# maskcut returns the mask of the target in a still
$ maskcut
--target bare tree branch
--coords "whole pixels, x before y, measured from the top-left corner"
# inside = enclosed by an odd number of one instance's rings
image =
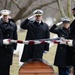
[[[34,1],[37,1],[35,0],[28,0],[25,6],[23,8],[22,6],[21,13],[23,10],[23,13],[29,8]]]
[[[17,1],[13,0],[11,1],[21,10],[20,6],[19,6]]]
[[[14,18],[15,22],[16,21],[21,18],[21,17],[30,6],[34,1],[37,1],[35,0],[28,0],[25,6],[20,9],[22,10],[19,10],[19,11],[15,17]]]
[[[67,13],[69,18],[72,18],[71,9],[71,0],[67,0]]]
[[[10,1],[7,8],[10,10],[11,9],[12,1],[13,0],[10,0]]]
[[[14,18],[15,21],[17,21],[18,19],[21,19],[28,16],[29,14],[31,14],[33,10],[34,11],[35,9],[39,9],[43,7],[56,2],[56,0],[53,0],[53,1],[43,4],[30,10],[28,12],[24,14],[24,11],[23,11],[24,9],[21,10],[21,12],[19,11],[19,13]],[[21,13],[23,11],[23,13]],[[24,15],[23,14],[24,14]]]
[[[64,10],[62,6],[62,4],[60,0],[57,0],[57,3],[60,11],[61,17],[65,17],[66,16]]]
[[[5,2],[4,10],[5,9],[7,8],[7,0]]]
[[[0,0],[0,3],[3,8],[4,8],[2,1]]]
[[[36,7],[33,9],[27,12],[27,14],[24,14],[21,18],[27,17],[30,13],[31,14],[34,10],[38,9],[42,9],[41,8],[46,6],[50,4],[52,4],[57,1],[52,1],[54,2],[48,2],[50,3],[43,4],[37,7]]]
[[[51,6],[48,6],[48,7],[57,11],[58,11],[60,10]]]

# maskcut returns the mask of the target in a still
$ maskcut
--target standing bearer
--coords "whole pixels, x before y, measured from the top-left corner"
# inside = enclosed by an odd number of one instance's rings
[[[74,19],[70,26],[70,33],[68,39],[69,42],[66,44],[70,47],[67,48],[68,54],[67,58],[69,59],[67,61],[68,65],[72,65],[74,69],[74,71],[73,75],[75,75],[75,21]],[[75,6],[72,10],[73,15],[75,18]]]
[[[58,67],[58,69],[59,75],[69,75],[69,67],[67,65],[67,47],[69,46],[62,44],[58,44],[55,57],[54,64],[54,65]],[[65,37],[63,38],[67,39],[70,31],[69,27],[70,25],[70,20],[67,18],[62,18],[62,22],[60,22],[56,24],[55,24],[51,27],[50,32],[54,33],[58,35],[58,37]],[[56,28],[60,25],[62,24],[64,26],[61,28]]]
[[[0,29],[1,29],[1,32],[0,32],[1,33],[0,36],[3,41],[2,43],[2,45],[0,45],[0,75],[10,75],[10,65],[12,65],[12,57],[13,57],[13,52],[16,49],[16,44],[11,44],[10,41],[8,39],[14,39],[14,40],[17,40],[17,28],[14,22],[14,23],[11,20],[9,20],[9,16],[11,12],[9,10],[2,10],[0,13],[4,16],[0,19]],[[1,32],[2,32],[2,33]]]
[[[21,24],[21,28],[25,30],[29,30],[27,31],[26,40],[33,40],[46,39],[50,37],[49,33],[49,29],[47,24],[44,22],[42,20],[43,11],[41,10],[36,10],[33,12],[33,16],[30,17],[24,20]],[[24,48],[21,60],[21,62],[24,62],[30,59],[42,59],[43,55],[44,52],[49,50],[49,44],[41,44],[35,45],[31,44],[33,45],[25,45]],[[31,21],[34,16],[35,20]]]

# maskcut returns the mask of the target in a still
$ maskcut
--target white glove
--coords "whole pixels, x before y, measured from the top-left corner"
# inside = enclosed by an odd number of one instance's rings
[[[69,46],[73,46],[73,40],[68,40],[67,46],[68,45]]]
[[[65,44],[66,45],[68,40],[63,37],[61,37],[60,40],[60,44]]]
[[[11,40],[7,39],[3,39],[3,44],[7,45],[11,44]]]
[[[63,22],[59,22],[55,25],[57,26],[60,26]]]
[[[61,41],[60,44],[65,44],[66,46],[66,41]]]
[[[45,50],[43,54],[46,54],[48,51]]]
[[[33,15],[28,18],[29,20],[33,18],[34,18],[35,15]]]

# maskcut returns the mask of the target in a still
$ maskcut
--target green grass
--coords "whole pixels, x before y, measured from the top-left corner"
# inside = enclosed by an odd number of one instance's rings
[[[56,49],[57,45],[53,45],[49,50],[49,51],[46,55],[45,53],[43,58],[49,62],[51,66],[52,64],[53,67],[55,72],[57,72],[57,67],[53,65],[54,63],[55,56],[56,52]]]
[[[53,65],[54,61],[55,53],[56,53],[56,49],[57,45],[53,45],[47,54],[44,54],[43,60],[44,59],[49,62],[49,64],[53,66],[55,72],[57,72],[57,67]],[[13,59],[13,65],[11,67],[11,72],[10,70],[11,75],[20,75],[18,73],[19,67],[18,60],[19,62],[18,56],[14,56]],[[19,38],[17,39],[21,40],[24,40],[26,34],[25,33],[27,32],[21,32],[19,33],[18,34]],[[51,38],[53,36],[51,33]]]
[[[17,56],[14,56],[13,59],[13,63],[11,67],[10,74],[11,75],[18,75],[19,66],[18,63],[19,60]]]

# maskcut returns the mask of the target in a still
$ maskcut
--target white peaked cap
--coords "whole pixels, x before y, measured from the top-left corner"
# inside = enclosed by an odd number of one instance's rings
[[[62,20],[60,21],[66,22],[70,22],[70,19],[66,17],[64,17],[60,19]]]
[[[43,13],[44,12],[40,9],[36,9],[38,10],[33,11],[33,14],[38,15],[42,15]]]
[[[1,10],[0,13],[3,15],[7,15],[11,14],[11,11],[4,9],[6,10]]]

